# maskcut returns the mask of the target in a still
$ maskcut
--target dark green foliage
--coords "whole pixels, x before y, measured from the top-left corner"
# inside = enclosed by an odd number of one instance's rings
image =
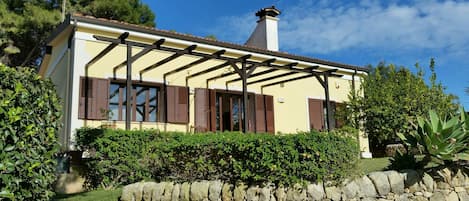
[[[11,68],[0,64],[0,151],[0,199],[13,200],[49,200],[53,194],[51,190],[51,185],[55,178],[55,174],[56,162],[54,156],[58,150],[58,145],[56,137],[56,133],[60,127],[60,121],[61,115],[60,104],[55,91],[55,88],[51,81],[42,79],[30,68]]]
[[[415,170],[417,169],[421,169],[422,167],[417,161],[417,160],[414,155],[408,152],[402,152],[398,149],[397,148],[396,153],[391,159],[390,157],[390,164],[388,167],[389,170],[398,170],[411,169]]]
[[[352,92],[349,96],[348,108],[341,112],[343,117],[348,117],[346,123],[357,128],[362,121],[365,131],[369,136],[371,148],[382,148],[389,143],[393,143],[398,139],[397,134],[401,133],[405,134],[415,132],[414,127],[417,123],[416,116],[425,114],[428,110],[433,109],[439,114],[444,114],[456,111],[457,107],[453,102],[457,99],[451,95],[445,94],[444,88],[441,84],[436,82],[435,66],[433,58],[430,63],[430,71],[429,84],[425,84],[425,76],[422,69],[417,65],[417,73],[415,74],[408,69],[403,67],[397,68],[393,65],[388,65],[380,64],[376,67],[371,69],[369,75],[365,77],[360,89],[359,93],[365,93],[363,97]]]
[[[31,1],[9,0],[0,0],[0,62],[13,66],[37,66],[41,61],[42,55],[44,51],[46,40],[49,36],[52,30],[61,22],[62,0],[35,0]],[[135,24],[139,24],[149,26],[155,26],[154,21],[154,15],[147,5],[143,4],[140,0],[68,0],[65,13],[80,12],[100,18],[104,18],[122,21]]]
[[[159,141],[160,135],[157,135],[155,131],[135,131],[113,130],[95,128],[82,128],[77,131],[77,142],[82,150],[89,150],[92,155],[91,159],[87,159],[85,165],[88,170],[85,176],[87,180],[87,188],[93,188],[99,186],[105,188],[112,188],[122,184],[132,183],[151,178],[150,171],[147,164],[148,150],[150,142],[155,141]]]
[[[85,14],[94,16],[96,17],[122,21],[134,24],[138,24],[143,25],[154,27],[155,25],[154,18],[155,20],[155,15],[146,4],[144,4],[139,0],[71,0],[70,3],[72,7],[71,9],[75,11],[81,12]]]
[[[94,187],[98,184],[109,187],[140,181],[144,179],[182,181],[191,181],[203,179],[217,179],[234,182],[239,181],[250,183],[257,183],[268,182],[286,184],[304,181],[330,180],[339,181],[348,176],[355,170],[358,159],[358,147],[354,139],[333,134],[319,133],[301,133],[289,135],[276,136],[267,134],[214,133],[198,134],[170,133],[158,133],[154,131],[138,131],[104,130],[100,137],[87,145],[96,150],[96,158],[87,165],[95,178]],[[97,130],[81,129],[78,133],[84,137],[86,132]],[[113,173],[116,168],[120,174]]]

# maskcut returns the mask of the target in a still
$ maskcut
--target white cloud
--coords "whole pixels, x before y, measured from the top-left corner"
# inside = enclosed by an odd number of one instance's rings
[[[469,2],[461,1],[413,1],[409,3],[403,4],[398,1],[391,1],[387,3],[380,1],[366,0],[359,3],[349,3],[321,0],[323,1],[300,1],[295,5],[290,5],[283,8],[279,28],[280,48],[286,50],[297,50],[305,53],[324,54],[355,48],[379,48],[383,50],[429,50],[438,49],[459,54],[469,51]],[[241,16],[235,16],[223,18],[215,32],[220,35],[220,39],[243,43],[249,36],[255,25],[255,18],[252,11]]]

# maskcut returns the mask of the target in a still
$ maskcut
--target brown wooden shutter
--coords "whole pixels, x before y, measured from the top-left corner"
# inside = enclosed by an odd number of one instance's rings
[[[312,99],[308,99],[308,106],[310,126],[310,129],[321,130],[325,129],[324,128],[324,117],[323,100]]]
[[[167,122],[172,123],[187,123],[189,122],[188,111],[188,99],[189,91],[187,87],[175,86],[167,86],[167,94],[166,92],[167,98]]]
[[[269,95],[265,95],[264,97],[265,105],[266,126],[266,131],[269,133],[275,133],[274,118],[274,107],[273,96]]]
[[[216,90],[211,89],[207,90],[209,91],[209,116],[210,122],[209,120],[210,127],[210,131],[215,132],[217,128],[216,127]],[[222,119],[220,115],[220,122],[221,120]],[[221,121],[220,123],[220,128],[221,126]],[[221,104],[221,101],[220,102]]]
[[[210,117],[209,96],[209,90],[204,88],[196,88],[195,91],[195,104],[194,102],[195,108],[195,131],[198,132],[207,132],[210,128]]]
[[[109,79],[94,78],[90,77],[86,78],[81,76],[80,81],[80,88],[79,93],[80,91],[79,104],[79,111],[78,115],[79,119],[98,120],[104,120],[108,119],[107,113],[108,109],[109,89]]]
[[[266,123],[265,114],[265,109],[264,96],[262,95],[256,94],[255,97],[255,110],[256,128],[256,132],[260,133],[265,132],[266,132],[266,126],[265,121]]]

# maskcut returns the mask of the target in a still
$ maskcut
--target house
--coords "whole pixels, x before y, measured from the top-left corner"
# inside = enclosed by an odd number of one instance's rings
[[[359,87],[361,77],[368,72],[365,68],[291,54],[279,51],[277,28],[279,11],[274,7],[267,7],[256,13],[259,18],[257,26],[251,36],[244,45],[235,44],[110,20],[75,14],[68,17],[53,33],[47,42],[46,54],[38,72],[44,77],[50,77],[57,87],[58,92],[63,101],[64,114],[63,118],[64,126],[60,133],[60,140],[65,150],[74,150],[74,133],[76,129],[85,126],[111,126],[116,128],[135,129],[150,128],[185,132],[228,131],[282,133],[290,133],[301,131],[334,129],[339,123],[334,117],[334,108],[347,100],[347,94]],[[364,156],[369,156],[368,141],[363,136],[360,142]]]

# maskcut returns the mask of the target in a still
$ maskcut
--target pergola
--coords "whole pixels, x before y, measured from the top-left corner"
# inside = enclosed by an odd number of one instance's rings
[[[140,58],[154,50],[158,50],[173,54],[148,66],[139,71],[140,79],[142,81],[142,75],[148,72],[156,69],[160,66],[176,59],[184,55],[191,55],[197,57],[198,59],[188,64],[173,69],[163,74],[164,86],[166,86],[166,80],[167,76],[186,70],[210,60],[218,60],[224,62],[214,66],[207,66],[204,70],[185,76],[187,86],[190,79],[230,66],[234,70],[231,72],[225,72],[213,77],[206,79],[207,88],[211,81],[221,78],[225,78],[236,74],[240,77],[226,81],[226,86],[231,83],[242,81],[242,98],[243,110],[247,110],[248,98],[247,86],[261,83],[261,90],[266,87],[307,78],[315,77],[324,89],[325,99],[327,130],[331,129],[332,116],[331,115],[331,103],[329,95],[329,77],[339,77],[343,76],[336,73],[338,69],[332,69],[319,71],[319,65],[303,67],[298,67],[298,63],[291,63],[284,65],[280,65],[274,64],[275,58],[265,60],[260,62],[251,60],[252,55],[248,54],[235,58],[224,55],[226,51],[222,48],[214,53],[207,53],[196,51],[197,45],[190,45],[182,49],[165,46],[165,39],[160,39],[151,44],[128,40],[129,32],[124,32],[118,38],[113,38],[97,35],[92,35],[96,40],[110,43],[86,64],[86,69],[108,54],[112,50],[120,45],[126,45],[126,60],[113,68],[114,78],[117,70],[126,66],[126,83],[127,89],[131,89],[132,77],[132,64]],[[131,101],[126,101],[126,109],[125,128],[130,130],[131,116]],[[247,112],[242,112],[244,121],[242,129],[245,133],[248,127]],[[136,54],[132,56],[132,47],[138,47],[143,48]],[[131,100],[131,90],[126,90],[126,100]],[[267,77],[253,81],[248,80],[251,78],[257,77],[262,75]],[[259,72],[253,73],[258,67],[262,67],[266,69]],[[283,80],[273,82],[272,80],[282,78]],[[284,77],[290,76],[290,78],[284,78]],[[280,74],[277,72],[285,72]],[[355,69],[355,75],[357,70]]]

